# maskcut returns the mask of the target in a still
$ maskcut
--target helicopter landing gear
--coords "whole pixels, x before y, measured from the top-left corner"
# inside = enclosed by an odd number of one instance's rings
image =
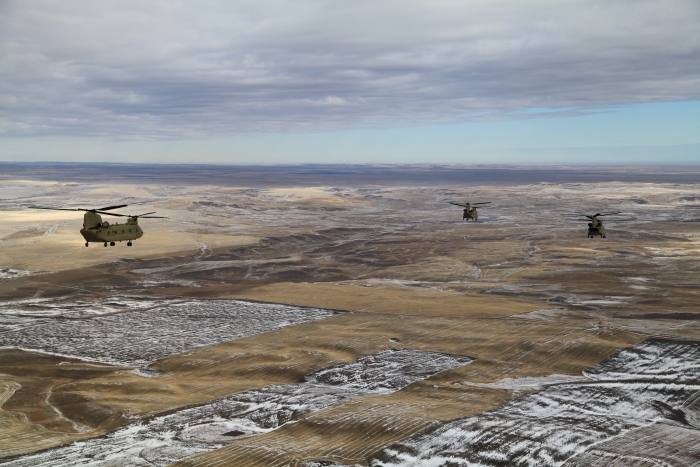
[[[88,247],[89,245],[89,244],[87,241],[85,244],[85,247]]]
[[[115,246],[115,242],[110,242],[110,246]]]
[[[107,242],[104,242],[104,247],[107,247],[108,246]]]
[[[130,240],[127,244],[127,246],[130,246],[128,247],[132,246],[132,242]]]
[[[606,238],[606,235],[603,235],[602,238]]]

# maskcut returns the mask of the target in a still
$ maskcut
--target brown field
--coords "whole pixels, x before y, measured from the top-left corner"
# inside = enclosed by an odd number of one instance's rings
[[[131,247],[82,246],[80,213],[0,209],[0,267],[6,273],[0,285],[0,300],[6,308],[33,300],[59,307],[74,303],[99,303],[126,293],[144,300],[236,299],[339,310],[335,316],[188,351],[153,362],[150,367],[165,375],[148,379],[127,368],[23,349],[0,349],[0,457],[16,456],[107,433],[132,422],[255,388],[293,382],[323,368],[394,347],[469,356],[474,363],[437,374],[391,394],[355,399],[305,415],[269,433],[233,441],[225,447],[179,461],[178,466],[242,466],[303,465],[303,460],[320,459],[364,466],[373,452],[443,421],[494,409],[519,396],[515,391],[475,386],[508,378],[579,374],[617,351],[653,337],[696,340],[700,329],[700,212],[696,207],[700,186],[691,184],[593,183],[531,184],[522,186],[325,188],[319,187],[236,188],[216,186],[168,186],[94,185],[4,180],[3,184],[37,204],[95,206],[127,201],[139,212],[154,211],[171,219],[140,221],[146,235]],[[587,239],[584,224],[566,216],[580,212],[623,211],[607,222],[607,239]],[[462,223],[460,209],[446,202],[492,200],[478,223]],[[17,316],[34,320],[29,310]]]

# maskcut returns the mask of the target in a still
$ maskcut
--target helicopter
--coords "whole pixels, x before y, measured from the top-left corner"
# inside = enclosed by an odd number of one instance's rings
[[[581,215],[592,221],[588,223],[588,238],[592,238],[595,236],[599,236],[606,239],[606,231],[603,225],[603,221],[597,218],[599,217],[612,215],[619,214],[619,212],[612,213],[607,213],[603,214],[599,213],[591,216],[587,215]]]
[[[465,208],[463,211],[463,218],[465,221],[471,219],[476,222],[478,219],[477,205],[491,204],[490,202],[470,203],[463,204],[450,202],[449,204],[460,206]]]
[[[167,218],[160,216],[150,216],[156,212],[152,212],[136,215],[129,215],[105,212],[129,206],[127,205],[118,205],[95,209],[73,208],[64,208],[32,207],[36,209],[74,211],[85,211],[83,227],[80,232],[86,241],[85,246],[88,247],[90,242],[104,242],[104,247],[110,246],[115,246],[115,242],[127,241],[127,246],[132,246],[132,240],[143,237],[143,232],[138,224],[138,218]],[[111,224],[107,221],[103,221],[99,214],[120,217],[128,217],[126,223],[122,224]]]

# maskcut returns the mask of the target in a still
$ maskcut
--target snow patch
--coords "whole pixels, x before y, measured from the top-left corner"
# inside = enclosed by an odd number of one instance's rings
[[[4,280],[30,276],[38,274],[42,274],[42,272],[36,271],[25,270],[8,268],[0,268],[0,281]]]
[[[335,312],[329,310],[231,300],[205,300],[174,303],[148,310],[139,310],[93,317],[86,319],[41,319],[31,321],[31,333],[23,330],[23,324],[13,321],[0,332],[0,348],[18,348],[62,355],[80,359],[118,365],[144,367],[154,361],[192,349],[216,344],[332,316]],[[131,304],[126,304],[128,311]]]
[[[477,383],[465,382],[464,385],[472,386],[496,389],[514,390],[518,391],[523,390],[536,390],[549,385],[568,383],[589,380],[584,376],[560,375],[556,374],[542,377],[506,378],[494,383]]]

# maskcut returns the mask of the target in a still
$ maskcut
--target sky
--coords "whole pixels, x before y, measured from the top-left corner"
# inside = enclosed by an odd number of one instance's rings
[[[226,1],[88,1],[0,0],[0,160],[264,164],[293,163],[448,163],[576,164],[597,163],[700,164],[700,3],[696,0],[585,0],[480,0]]]

